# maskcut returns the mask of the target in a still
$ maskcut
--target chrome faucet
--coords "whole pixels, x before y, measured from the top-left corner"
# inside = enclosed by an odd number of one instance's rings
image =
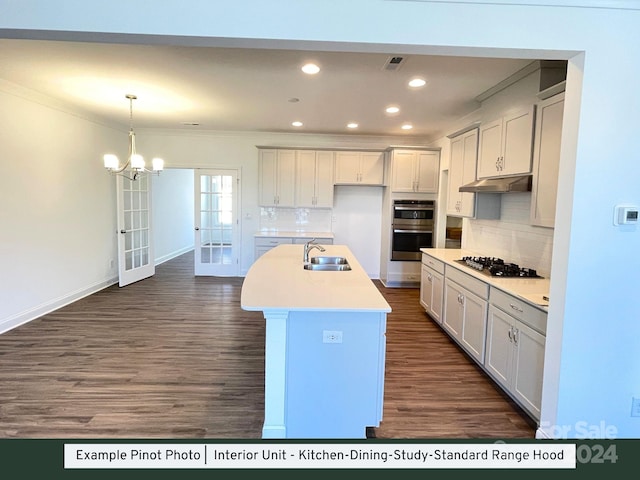
[[[305,243],[304,248],[303,263],[309,263],[309,251],[315,248],[319,249],[320,252],[324,252],[325,248],[320,245],[315,243],[316,239],[315,238]]]

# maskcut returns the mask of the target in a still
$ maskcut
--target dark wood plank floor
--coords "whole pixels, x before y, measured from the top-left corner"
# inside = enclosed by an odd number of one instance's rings
[[[115,285],[0,336],[0,438],[169,438],[259,439],[261,435],[264,404],[264,321],[260,312],[244,312],[240,307],[241,278],[194,277],[192,252],[158,266],[155,276],[121,289]],[[384,420],[374,435],[379,438],[534,438],[533,422],[470,361],[426,315],[419,304],[417,289],[388,289],[375,282],[392,307],[388,320]]]

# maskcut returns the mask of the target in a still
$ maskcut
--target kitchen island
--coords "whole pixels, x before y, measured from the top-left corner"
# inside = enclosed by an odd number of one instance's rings
[[[243,310],[262,311],[266,321],[265,344],[265,416],[262,438],[366,438],[367,427],[377,427],[382,419],[386,340],[386,316],[391,308],[349,249],[343,245],[323,245],[325,252],[312,249],[309,256],[331,256],[344,257],[352,269],[343,271],[321,271],[305,270],[303,261],[304,245],[279,245],[261,256],[248,271],[242,287],[241,306]]]

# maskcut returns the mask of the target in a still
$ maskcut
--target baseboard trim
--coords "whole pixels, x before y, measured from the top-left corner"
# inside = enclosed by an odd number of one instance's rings
[[[390,280],[382,281],[381,279],[381,283],[387,288],[420,288],[420,284],[419,282],[409,281],[388,281]]]
[[[194,244],[180,249],[155,259],[155,266],[157,266],[168,261],[173,259],[186,253],[194,250]]]
[[[88,287],[77,290],[69,294],[50,301],[28,310],[24,311],[0,321],[0,335],[19,326],[27,323],[49,313],[99,291],[112,285],[118,283],[118,278],[114,277],[88,286]]]

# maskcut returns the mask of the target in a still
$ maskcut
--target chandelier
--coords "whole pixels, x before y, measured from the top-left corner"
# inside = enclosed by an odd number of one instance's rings
[[[140,173],[145,172],[153,172],[158,174],[163,170],[164,162],[161,158],[153,158],[152,163],[152,170],[145,169],[145,162],[142,156],[137,153],[135,145],[135,134],[133,128],[133,100],[137,100],[137,96],[132,94],[127,94],[125,97],[129,100],[130,106],[130,126],[129,137],[128,156],[125,164],[121,167],[118,157],[114,154],[104,154],[104,166],[109,172],[123,176],[133,181],[137,179]],[[124,173],[128,169],[131,174]]]

